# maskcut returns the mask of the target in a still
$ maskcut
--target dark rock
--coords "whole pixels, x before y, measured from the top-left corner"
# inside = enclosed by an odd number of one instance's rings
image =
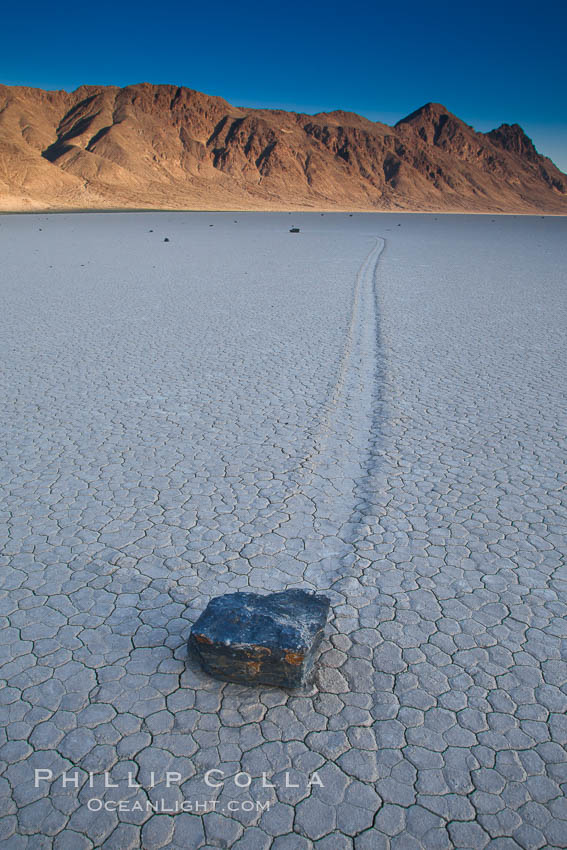
[[[299,233],[300,231],[300,229],[295,227],[292,227],[289,232],[292,233]]]
[[[328,598],[297,589],[266,595],[251,593],[233,593],[213,598],[193,626],[188,644],[196,653],[205,671],[214,677],[228,681],[249,684],[264,684],[288,688],[298,688],[307,680],[323,636],[330,605]]]
[[[170,241],[169,238],[165,237],[163,241],[165,242],[169,242]]]

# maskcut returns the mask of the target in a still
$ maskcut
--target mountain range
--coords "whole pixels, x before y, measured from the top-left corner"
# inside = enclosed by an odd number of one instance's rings
[[[234,107],[224,100],[183,87],[142,83],[121,88],[110,86],[82,86],[71,92],[0,85],[0,208],[5,211],[71,209],[181,209],[400,210],[536,213],[567,213],[567,177],[548,158],[539,154],[520,126],[504,124],[488,133],[478,132],[437,103],[426,104],[391,127],[348,112],[338,111],[310,115],[278,110]]]

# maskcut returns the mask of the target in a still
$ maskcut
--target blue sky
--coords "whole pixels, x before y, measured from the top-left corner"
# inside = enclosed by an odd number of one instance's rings
[[[344,108],[390,124],[428,101],[440,102],[476,129],[488,130],[504,122],[521,124],[540,150],[567,172],[567,63],[565,58],[566,4],[539,2],[434,2],[374,3],[357,0],[296,2],[185,2],[157,3],[99,0],[95,4],[64,0],[49,5],[33,1],[17,8],[14,2],[4,7],[0,82],[70,90],[83,83],[124,85],[137,82],[172,83],[223,96],[234,105],[265,106],[312,112]]]

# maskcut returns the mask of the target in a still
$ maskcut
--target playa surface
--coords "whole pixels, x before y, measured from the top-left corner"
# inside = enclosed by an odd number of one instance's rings
[[[565,218],[370,214],[148,213],[0,217],[3,499],[0,556],[2,671],[0,753],[0,835],[11,850],[239,847],[248,850],[390,850],[564,847],[567,834],[567,570],[565,566],[565,358],[567,222]],[[275,591],[293,586],[322,591],[332,599],[332,613],[315,682],[302,693],[221,683],[204,675],[185,650],[189,630],[211,597],[236,590]]]

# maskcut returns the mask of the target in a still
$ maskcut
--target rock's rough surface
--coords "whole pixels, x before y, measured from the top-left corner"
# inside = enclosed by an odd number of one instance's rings
[[[261,683],[290,688],[301,687],[312,668],[314,659],[324,633],[330,602],[328,598],[296,589],[267,595],[252,593],[231,593],[212,599],[193,627],[190,638],[190,647],[195,650],[205,670],[214,677],[234,682],[254,684]]]

